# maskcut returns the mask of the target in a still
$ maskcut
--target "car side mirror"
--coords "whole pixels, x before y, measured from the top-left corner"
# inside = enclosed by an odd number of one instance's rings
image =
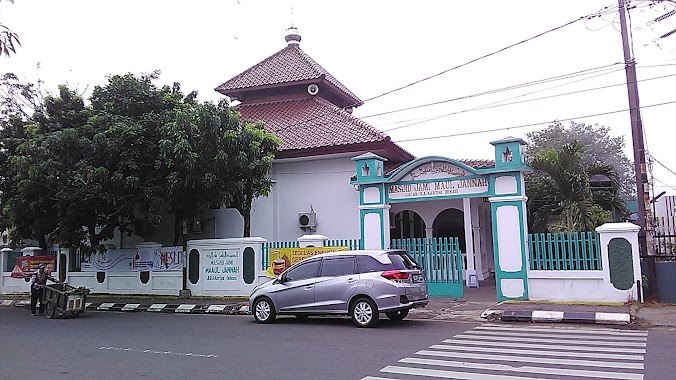
[[[284,283],[286,280],[286,276],[285,274],[281,274],[277,277],[277,281],[280,283]]]

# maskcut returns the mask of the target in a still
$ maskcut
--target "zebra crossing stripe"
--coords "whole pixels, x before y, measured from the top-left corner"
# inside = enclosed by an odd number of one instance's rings
[[[362,380],[397,380],[399,379],[388,378],[378,377],[368,376],[361,379]]]
[[[601,345],[606,346],[629,347],[646,347],[646,343],[632,342],[612,342],[604,341],[582,340],[576,340],[575,344]],[[472,335],[470,330],[469,332],[454,336],[457,338],[480,339],[487,339],[497,341],[511,341],[515,339],[514,337]],[[543,343],[571,344],[571,340],[567,339],[552,339],[530,338],[518,338],[518,340],[522,342]]]
[[[588,358],[607,359],[630,360],[644,360],[644,355],[628,355],[590,352],[586,353],[576,352],[550,351],[542,351],[538,350],[536,355],[543,356],[566,357],[573,357],[578,358],[581,356]],[[472,347],[460,346],[438,345],[431,345],[429,349],[460,351],[486,352],[493,353],[518,354],[532,354],[533,350],[523,350],[507,348],[485,347]]]
[[[566,328],[540,327],[523,327],[499,325],[483,325],[475,328],[475,330],[506,331],[550,332],[559,332],[569,334],[590,334],[618,336],[647,336],[649,333],[642,331],[632,331],[620,330],[602,329],[604,330],[582,328],[578,329]]]
[[[601,347],[579,346],[570,346],[562,345],[556,347],[557,350],[566,351],[577,351],[600,352],[626,353],[641,354],[646,354],[646,349],[638,349],[614,347]],[[506,343],[500,342],[473,340],[447,339],[442,342],[445,343],[480,346],[497,347],[505,347]],[[551,345],[520,343],[514,343],[510,342],[509,347],[519,348],[542,349],[551,349]]]
[[[630,363],[599,361],[564,359],[543,358],[528,356],[510,356],[483,354],[445,352],[425,350],[417,351],[416,355],[470,359],[481,359],[499,361],[504,361],[530,363],[579,366],[600,367],[633,369],[644,369],[644,363]]]
[[[502,375],[498,375],[479,373],[474,373],[450,371],[431,369],[417,368],[413,368],[397,366],[387,366],[380,370],[382,372],[409,375],[414,375],[441,378],[467,380],[552,380],[550,379]]]
[[[426,359],[412,358],[406,358],[398,361],[402,363],[443,366],[446,367],[457,367],[467,369],[473,369],[516,372],[543,375],[558,375],[582,377],[590,377],[629,380],[639,380],[643,379],[643,375],[634,373],[610,372],[604,371],[593,371],[574,369],[553,368],[543,367],[532,367],[526,366],[514,367],[509,365],[497,364],[484,364],[468,362]]]
[[[500,336],[521,337],[525,337],[534,336],[544,338],[556,338],[577,339],[582,337],[570,334],[569,336],[566,332],[556,333],[545,332],[534,334],[526,332],[520,332],[516,331],[514,332],[500,332]],[[585,336],[584,339],[595,340],[606,340],[610,339],[618,341],[647,341],[647,336],[614,336],[610,337],[606,336]],[[471,334],[482,335],[488,335],[492,336],[496,332],[488,331],[480,331],[472,331]]]

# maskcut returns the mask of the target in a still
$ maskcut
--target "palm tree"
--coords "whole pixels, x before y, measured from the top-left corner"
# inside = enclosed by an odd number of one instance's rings
[[[530,164],[536,171],[527,177],[526,191],[528,198],[528,214],[534,232],[558,231],[590,231],[598,225],[612,220],[611,213],[622,216],[627,216],[627,209],[619,194],[619,179],[615,168],[606,164],[597,164],[585,165],[583,158],[585,148],[583,144],[576,140],[557,149],[549,149],[532,152]],[[607,179],[610,186],[598,187],[590,185],[590,177],[599,175]]]

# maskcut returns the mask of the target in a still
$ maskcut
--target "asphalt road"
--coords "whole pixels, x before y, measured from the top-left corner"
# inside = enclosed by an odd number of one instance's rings
[[[620,374],[612,378],[645,379],[676,379],[675,331],[665,329],[637,330],[608,330],[593,326],[564,326],[521,324],[480,324],[424,321],[384,322],[376,329],[356,329],[347,318],[318,318],[300,321],[292,317],[280,319],[273,325],[258,325],[251,316],[186,315],[137,313],[90,312],[77,319],[48,320],[42,317],[31,317],[27,309],[1,308],[0,313],[0,379],[33,377],[39,379],[95,378],[100,379],[174,379],[191,378],[248,379],[420,379],[445,378],[490,379],[540,378],[551,379],[590,378],[602,372]],[[568,352],[561,348],[567,344],[556,343],[556,337],[568,340],[577,339],[591,340]],[[647,339],[647,354],[622,353],[644,350]],[[527,348],[529,344],[542,345],[540,349]],[[582,378],[571,374],[588,374]]]

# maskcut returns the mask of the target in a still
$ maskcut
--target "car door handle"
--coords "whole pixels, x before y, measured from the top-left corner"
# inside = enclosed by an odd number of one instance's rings
[[[352,278],[348,279],[347,279],[346,283],[349,284],[353,284],[357,282],[357,280]]]
[[[313,285],[308,285],[304,287],[304,290],[309,290],[313,289]]]

